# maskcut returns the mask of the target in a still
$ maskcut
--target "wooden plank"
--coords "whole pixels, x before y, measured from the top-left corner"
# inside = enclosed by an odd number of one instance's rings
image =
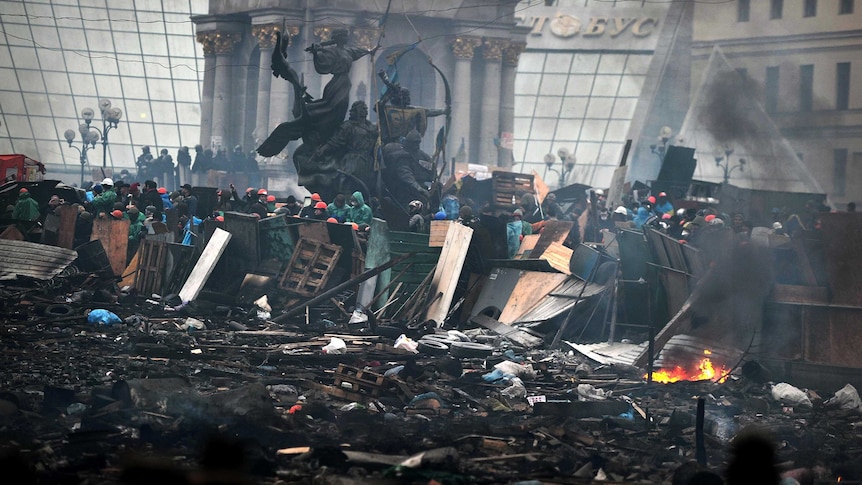
[[[431,247],[443,247],[448,231],[449,226],[456,222],[449,220],[432,220],[430,226],[430,234],[428,246]]]
[[[545,225],[530,255],[530,259],[538,259],[552,243],[563,243],[565,240],[574,224],[572,221],[550,220]]]
[[[563,274],[534,271],[524,271],[511,294],[498,320],[501,324],[510,325],[566,280],[567,275]]]
[[[554,242],[544,251],[540,258],[546,260],[555,269],[567,275],[571,274],[570,266],[573,250],[564,246],[560,243]]]
[[[232,236],[229,232],[216,228],[192,271],[179,293],[181,300],[185,302],[194,300],[199,294],[213,270],[228,244]]]
[[[769,302],[780,303],[823,305],[827,305],[830,303],[829,298],[829,288],[825,286],[810,286],[796,285],[774,284],[769,298]]]
[[[57,246],[68,249],[73,249],[75,226],[77,220],[78,212],[77,208],[70,205],[63,205],[59,207],[60,217],[60,222],[58,230],[58,237]]]
[[[121,276],[126,267],[129,228],[130,222],[127,220],[114,220],[106,218],[95,218],[93,226],[93,230],[91,236],[91,240],[100,240],[110,263],[114,276]]]
[[[141,248],[143,245],[143,240],[141,244],[124,271],[122,279],[119,284],[120,289],[126,286],[135,287],[135,280],[137,276],[138,268],[141,252]]]
[[[431,290],[430,294],[432,301],[426,312],[426,319],[434,320],[438,326],[442,325],[450,307],[461,271],[469,248],[473,233],[473,229],[460,224],[452,224],[449,229],[431,284]]]
[[[312,297],[322,291],[334,269],[343,249],[339,246],[312,240],[300,239],[296,247],[289,263],[279,282],[279,288],[303,296]]]
[[[525,235],[513,259],[524,259],[529,257],[537,242],[540,237],[540,234],[532,234],[528,235]]]

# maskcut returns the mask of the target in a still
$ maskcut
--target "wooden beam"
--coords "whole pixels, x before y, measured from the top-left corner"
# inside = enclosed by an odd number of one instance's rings
[[[444,323],[454,296],[460,274],[463,267],[473,234],[473,229],[460,224],[453,224],[449,227],[442,251],[431,282],[431,294],[434,299],[429,306],[426,313],[426,319],[434,320],[438,327]],[[439,292],[440,297],[436,298]]]
[[[205,284],[228,244],[232,234],[217,227],[208,242],[196,264],[179,293],[180,298],[183,302],[195,300]]]

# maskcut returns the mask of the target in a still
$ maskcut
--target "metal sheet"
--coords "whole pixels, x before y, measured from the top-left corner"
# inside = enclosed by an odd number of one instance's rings
[[[497,309],[490,317],[498,319],[520,278],[524,271],[513,268],[501,268],[495,267],[491,271],[485,278],[480,294],[471,310],[470,317],[476,316],[491,307]]]
[[[46,280],[56,276],[69,266],[78,256],[77,252],[73,250],[23,241],[0,240],[0,280],[8,280],[15,279],[18,275],[34,278],[40,280]]]
[[[569,310],[575,303],[582,304],[590,297],[598,294],[604,290],[605,286],[591,283],[587,283],[584,289],[585,282],[575,277],[570,277],[535,306],[526,313],[520,316],[513,324],[521,323],[542,322],[555,317]],[[581,295],[581,299],[577,300],[579,295]],[[583,288],[583,294],[580,293]]]

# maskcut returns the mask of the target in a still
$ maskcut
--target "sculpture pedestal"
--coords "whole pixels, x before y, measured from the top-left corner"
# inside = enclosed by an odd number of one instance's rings
[[[292,195],[301,200],[304,196],[311,193],[303,187],[297,184],[297,175],[292,161],[276,157],[272,157],[258,161],[260,173],[261,187],[266,188],[269,193],[281,197]]]

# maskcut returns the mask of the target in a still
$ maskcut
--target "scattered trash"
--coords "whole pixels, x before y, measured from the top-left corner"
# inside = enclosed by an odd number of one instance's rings
[[[527,393],[526,389],[522,380],[518,377],[514,377],[510,380],[511,386],[501,391],[501,395],[511,399],[518,398],[525,398]]]
[[[787,383],[779,383],[772,386],[772,393],[773,399],[787,405],[811,408],[813,403],[805,392]]]
[[[87,318],[88,322],[92,324],[109,325],[117,324],[123,321],[115,314],[107,310],[101,309],[94,309],[89,313]]]
[[[862,401],[855,387],[850,384],[846,384],[842,389],[836,391],[835,395],[824,403],[825,405],[835,407],[842,410],[856,410],[862,412]]]
[[[204,322],[200,320],[191,317],[187,317],[183,324],[179,325],[179,328],[186,331],[197,330],[206,330],[207,328]]]
[[[330,343],[322,348],[322,352],[325,354],[342,354],[346,353],[346,345],[345,341],[340,338],[336,337],[331,337]]]
[[[404,334],[401,334],[396,340],[394,344],[395,348],[407,350],[413,353],[418,353],[418,343]]]

